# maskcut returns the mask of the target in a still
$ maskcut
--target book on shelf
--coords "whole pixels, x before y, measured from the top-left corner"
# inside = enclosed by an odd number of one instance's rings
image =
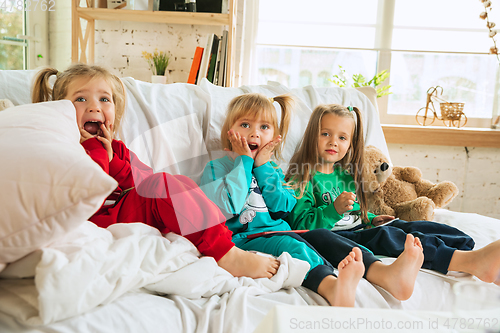
[[[225,83],[226,78],[227,56],[228,33],[228,32],[229,31],[225,30],[224,29],[221,39],[221,48],[219,64],[218,76],[217,81],[217,85],[224,87],[226,86],[226,81]]]
[[[219,39],[218,48],[216,56],[215,65],[214,70],[212,83],[215,85],[218,85],[218,75],[219,71],[220,59],[222,43],[222,35]]]
[[[216,35],[214,33],[210,57],[209,62],[209,66],[207,74],[207,78],[212,84],[214,81],[214,77],[216,66],[217,58],[219,47],[220,38]]]
[[[206,78],[208,73],[209,64],[213,42],[215,34],[214,35],[213,33],[208,35],[206,46],[203,53],[199,71],[197,82],[197,84],[200,84],[203,78]]]
[[[196,84],[197,77],[199,72],[201,62],[203,53],[204,52],[204,48],[200,47],[196,47],[195,52],[193,59],[193,60],[189,74],[187,83]]]

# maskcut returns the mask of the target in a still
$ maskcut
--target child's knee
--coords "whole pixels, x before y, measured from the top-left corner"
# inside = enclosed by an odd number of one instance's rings
[[[136,188],[137,193],[142,197],[147,198],[168,198],[167,185],[165,179],[161,173],[153,174],[143,180]]]

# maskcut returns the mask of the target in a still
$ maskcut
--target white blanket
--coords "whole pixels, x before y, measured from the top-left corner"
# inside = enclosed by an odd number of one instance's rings
[[[11,265],[2,273],[3,277],[22,277],[36,273],[34,279],[26,279],[21,284],[20,280],[8,279],[0,280],[0,311],[8,314],[30,325],[47,324],[87,312],[101,305],[111,303],[126,292],[144,288],[154,293],[177,295],[193,299],[229,293],[240,287],[239,291],[257,295],[276,291],[282,288],[295,287],[300,285],[309,267],[307,263],[291,258],[287,252],[278,259],[282,262],[278,272],[272,279],[236,278],[218,266],[212,257],[201,257],[196,248],[185,238],[172,234],[162,237],[156,229],[140,223],[111,225],[108,229],[99,228],[92,223],[87,222],[58,243],[38,251]]]

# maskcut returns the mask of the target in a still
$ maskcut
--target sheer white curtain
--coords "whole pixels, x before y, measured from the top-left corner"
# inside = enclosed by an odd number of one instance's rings
[[[238,65],[236,75],[236,86],[253,84],[253,72],[255,49],[255,43],[258,31],[259,11],[259,0],[238,0],[238,25],[236,55]]]

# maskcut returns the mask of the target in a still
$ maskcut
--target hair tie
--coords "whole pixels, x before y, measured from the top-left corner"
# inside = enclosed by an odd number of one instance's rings
[[[351,113],[353,111],[353,107],[351,106],[347,106],[347,108]]]
[[[274,98],[272,97],[270,97],[269,100],[271,103],[272,105],[274,102]]]

